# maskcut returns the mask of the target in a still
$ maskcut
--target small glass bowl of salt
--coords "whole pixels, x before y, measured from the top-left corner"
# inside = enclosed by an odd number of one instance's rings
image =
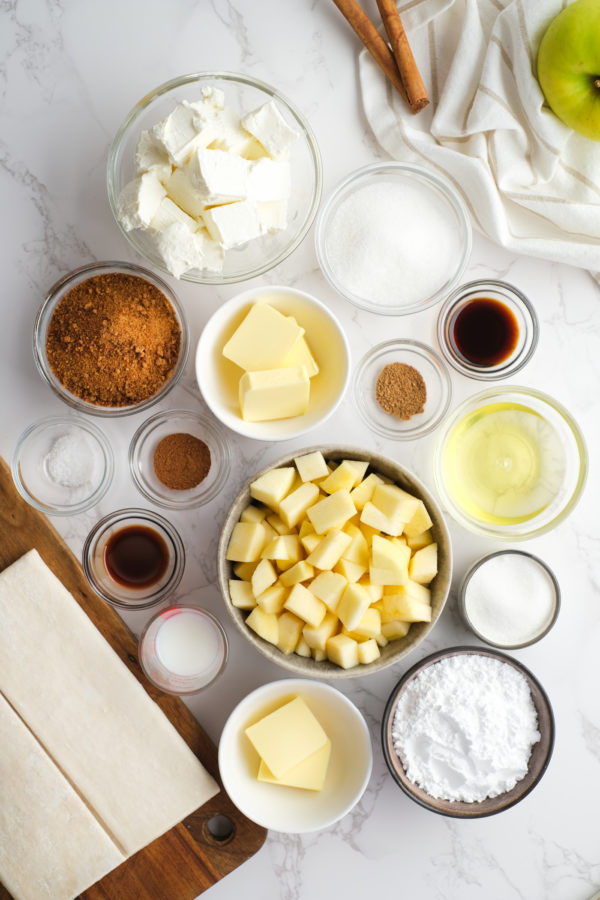
[[[112,480],[114,467],[113,454],[106,436],[95,424],[75,415],[47,417],[32,424],[23,432],[16,444],[11,463],[12,476],[18,491],[29,504],[46,514],[63,515],[73,515],[93,507],[106,493]]]
[[[506,649],[515,649],[531,645],[545,636],[555,623],[560,609],[560,589],[557,579],[548,565],[538,557],[520,550],[504,550],[489,554],[477,561],[465,575],[459,593],[459,606],[463,619],[472,632],[481,640],[491,646]]]

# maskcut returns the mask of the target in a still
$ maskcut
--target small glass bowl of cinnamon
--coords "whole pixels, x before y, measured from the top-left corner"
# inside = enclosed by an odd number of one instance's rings
[[[195,507],[205,504],[214,498],[225,484],[231,465],[231,450],[222,430],[214,420],[190,410],[176,409],[158,412],[142,423],[133,436],[129,449],[129,466],[134,483],[143,496],[155,504],[173,510]]]
[[[430,347],[418,341],[405,339],[384,342],[372,348],[360,361],[354,373],[353,390],[357,408],[362,418],[372,431],[383,437],[399,440],[409,440],[419,438],[433,431],[441,421],[449,408],[451,396],[451,382],[447,367],[438,354]]]

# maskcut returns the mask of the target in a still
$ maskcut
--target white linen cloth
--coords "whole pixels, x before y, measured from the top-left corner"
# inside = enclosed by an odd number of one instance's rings
[[[510,250],[589,269],[596,279],[600,280],[600,143],[581,137],[561,122],[546,105],[535,74],[538,47],[546,27],[565,5],[561,0],[399,0],[398,9],[430,98],[430,105],[414,116],[365,50],[360,55],[360,80],[365,113],[378,142],[394,159],[419,163],[445,174],[464,195],[474,227]]]

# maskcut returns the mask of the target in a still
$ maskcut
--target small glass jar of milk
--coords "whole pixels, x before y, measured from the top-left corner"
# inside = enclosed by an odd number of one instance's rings
[[[228,643],[226,634],[220,622],[209,612],[199,607],[179,605],[173,605],[158,612],[147,624],[140,638],[139,649],[140,664],[147,677],[163,692],[179,695],[191,694],[202,690],[211,684],[224,670],[228,655]]]

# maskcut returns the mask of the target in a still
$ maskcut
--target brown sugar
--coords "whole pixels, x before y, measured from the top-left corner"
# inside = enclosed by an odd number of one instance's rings
[[[142,402],[158,392],[171,375],[178,359],[181,346],[181,330],[174,310],[167,298],[158,288],[141,277],[123,273],[107,273],[91,277],[72,288],[57,305],[50,320],[46,341],[46,353],[51,370],[66,390],[88,403],[111,407],[122,407]]]
[[[163,437],[158,443],[155,449],[153,459],[155,473],[160,482],[170,489],[175,490],[188,490],[195,487],[205,479],[209,472],[211,464],[211,457],[209,447],[200,439],[188,433],[175,433]]]
[[[402,420],[408,420],[414,415],[423,412],[427,396],[426,384],[420,372],[408,364],[396,362],[386,365],[379,374],[376,384],[376,399],[380,406],[385,412]]]

